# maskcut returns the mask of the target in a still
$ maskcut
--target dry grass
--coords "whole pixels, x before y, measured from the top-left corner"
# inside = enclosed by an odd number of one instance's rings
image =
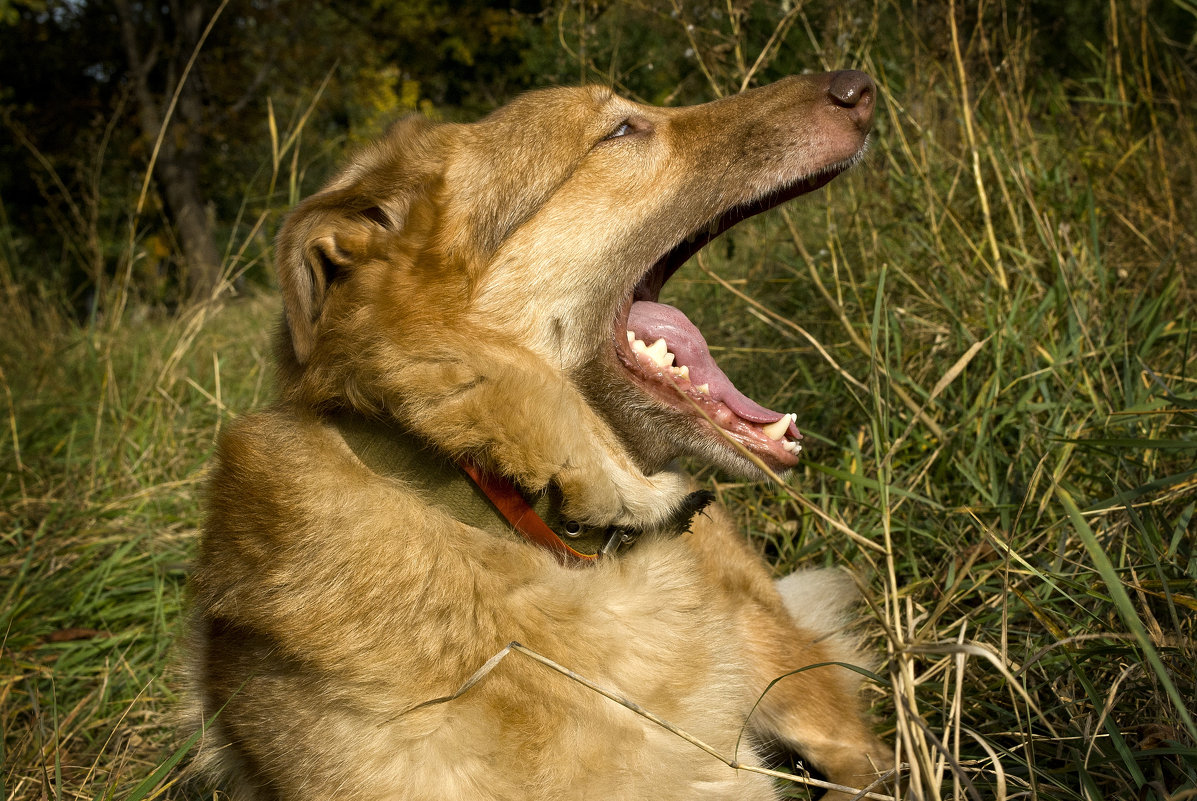
[[[855,564],[870,600],[889,682],[868,690],[909,777],[903,798],[1197,798],[1195,614],[1197,610],[1197,373],[1194,76],[1184,53],[1160,40],[1144,13],[1116,5],[1106,41],[1094,43],[1094,71],[1082,82],[1035,74],[1027,36],[1000,13],[933,31],[895,4],[880,2],[872,22],[836,17],[816,31],[798,10],[782,20],[788,35],[841,44],[827,66],[844,66],[843,53],[879,79],[884,101],[871,158],[818,195],[750,223],[670,283],[674,298],[702,326],[727,372],[769,406],[793,409],[807,435],[807,460],[787,488],[742,485],[704,474],[779,571],[800,563]],[[203,466],[221,424],[269,396],[268,346],[277,300],[254,296],[166,317],[137,308],[84,328],[4,281],[0,361],[5,416],[0,516],[2,795],[10,799],[202,797],[170,763],[179,748],[168,721],[177,688],[168,671],[196,527]],[[743,42],[738,58],[703,61],[711,85],[734,91],[754,67],[760,42]],[[279,135],[271,183],[285,173],[290,138]],[[229,277],[246,264],[243,249],[230,255]]]

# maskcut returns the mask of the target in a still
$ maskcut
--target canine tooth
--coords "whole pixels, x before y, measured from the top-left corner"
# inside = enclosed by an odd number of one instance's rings
[[[781,440],[787,431],[791,422],[796,419],[796,416],[789,414],[785,414],[777,421],[762,428],[763,432],[771,439],[775,441]]]
[[[647,353],[658,367],[665,367],[671,365],[673,361],[673,354],[668,352],[668,345],[664,339],[660,338],[647,348]]]
[[[705,383],[696,387],[696,388],[699,393],[706,395],[710,394],[709,383]]]
[[[626,330],[626,335],[628,343],[631,344],[636,338],[634,332],[630,330]]]

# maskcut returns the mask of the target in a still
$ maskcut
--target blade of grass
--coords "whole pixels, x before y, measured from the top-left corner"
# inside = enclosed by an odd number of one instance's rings
[[[1138,643],[1146,660],[1164,689],[1184,727],[1193,740],[1197,742],[1197,729],[1187,704],[1178,691],[1168,671],[1164,665],[1116,571],[1093,531],[1068,492],[1063,487],[1057,486],[1055,491],[1068,516],[1085,546],[1094,565],[1110,593],[1116,610]]]

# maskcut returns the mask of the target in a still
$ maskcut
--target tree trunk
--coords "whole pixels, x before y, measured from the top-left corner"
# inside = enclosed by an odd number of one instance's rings
[[[207,211],[207,202],[200,188],[199,171],[202,148],[200,128],[202,104],[195,80],[192,75],[182,86],[174,117],[169,121],[170,133],[163,137],[155,168],[155,175],[164,197],[167,213],[175,228],[183,253],[185,272],[181,279],[184,290],[194,301],[209,298],[216,289],[221,275],[220,261]],[[148,57],[144,56],[137,37],[137,20],[127,0],[114,0],[134,89],[138,120],[144,138],[151,143],[156,141],[164,123],[163,113],[169,99],[156,97],[149,84],[149,73],[156,59],[153,49]],[[184,10],[173,4],[175,41],[168,45],[167,87],[171,92],[182,75],[205,19],[202,4],[194,3]]]

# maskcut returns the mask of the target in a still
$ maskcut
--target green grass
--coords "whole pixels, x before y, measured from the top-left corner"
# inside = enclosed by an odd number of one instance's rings
[[[1093,75],[1073,83],[1032,75],[1016,40],[999,63],[985,58],[974,30],[956,51],[931,52],[913,24],[862,63],[884,87],[876,144],[864,164],[816,195],[747,225],[680,273],[667,290],[703,329],[728,373],[765,404],[797,412],[809,447],[789,487],[750,485],[702,472],[779,571],[800,564],[854,564],[866,588],[888,683],[867,690],[883,727],[910,766],[908,798],[1160,799],[1197,797],[1197,642],[1197,364],[1194,76],[1167,48],[1124,18],[1123,51],[1096,42]],[[8,292],[0,325],[3,408],[0,495],[0,696],[2,796],[13,799],[128,798],[181,746],[170,721],[180,688],[172,671],[187,567],[200,519],[203,468],[221,424],[269,398],[269,342],[278,300],[268,292],[169,317],[131,307],[119,324],[81,328],[55,311],[56,304]],[[170,769],[159,798],[211,797]]]
[[[187,565],[196,540],[204,464],[228,408],[249,408],[261,401],[267,337],[276,316],[274,300],[248,299],[202,322],[191,313],[178,319],[126,323],[115,336],[77,330],[46,308],[38,320],[25,320],[24,341],[4,355],[3,372],[7,398],[3,530],[0,548],[0,627],[4,632],[0,671],[0,715],[4,732],[3,777],[5,798],[116,797],[152,769],[175,740],[169,718],[177,700],[178,682],[162,674],[174,660]]]

